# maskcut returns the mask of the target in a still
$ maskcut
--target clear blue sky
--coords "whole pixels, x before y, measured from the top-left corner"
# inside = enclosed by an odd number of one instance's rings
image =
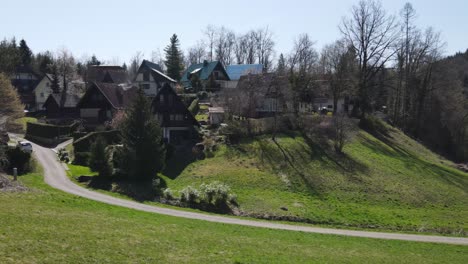
[[[301,33],[309,33],[316,42],[317,50],[340,37],[338,26],[342,17],[349,14],[350,8],[359,0],[291,0],[287,1],[271,0],[204,1],[96,0],[65,1],[57,0],[32,0],[14,1],[10,0],[0,3],[0,38],[15,36],[18,40],[24,38],[35,53],[47,50],[53,51],[66,46],[78,59],[82,56],[96,54],[100,60],[125,62],[137,51],[142,51],[147,59],[151,56],[151,51],[164,48],[168,43],[170,37],[174,32],[178,35],[184,50],[203,37],[202,30],[209,24],[228,27],[237,32],[244,32],[252,28],[267,26],[274,32],[277,53],[288,53],[292,47],[294,38]],[[442,37],[446,42],[445,55],[468,49],[468,0],[413,0],[412,3],[418,14],[417,24],[423,27],[432,26],[437,30],[442,32]],[[397,14],[407,0],[383,0],[383,6],[391,13]]]

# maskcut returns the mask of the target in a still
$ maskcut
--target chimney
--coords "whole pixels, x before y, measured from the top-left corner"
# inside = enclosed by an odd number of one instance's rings
[[[203,65],[205,68],[208,64],[208,61],[206,60],[203,61]]]

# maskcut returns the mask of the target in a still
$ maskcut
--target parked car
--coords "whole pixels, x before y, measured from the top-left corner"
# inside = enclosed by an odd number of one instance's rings
[[[18,146],[19,149],[27,153],[32,153],[33,150],[32,145],[30,142],[24,141],[19,141],[17,146]]]

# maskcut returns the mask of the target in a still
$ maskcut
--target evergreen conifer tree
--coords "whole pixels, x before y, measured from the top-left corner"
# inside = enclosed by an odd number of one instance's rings
[[[151,180],[156,177],[157,173],[162,170],[165,164],[165,149],[159,124],[152,114],[150,103],[142,90],[139,90],[131,106],[127,108],[125,118],[122,123],[121,130],[123,141],[124,154],[123,163],[123,170],[131,179],[139,181]]]
[[[32,60],[32,56],[33,56],[32,52],[23,38],[20,42],[19,49],[21,59],[21,63],[24,65],[30,65]]]
[[[165,53],[165,62],[164,62],[167,69],[167,75],[172,78],[178,81],[180,80],[181,76],[181,72],[183,69],[182,58],[182,54],[180,50],[180,43],[178,38],[176,34],[172,34],[174,35],[170,38],[170,44],[164,49]]]
[[[106,143],[104,139],[100,136],[99,136],[91,146],[91,153],[89,161],[89,165],[92,171],[95,171],[99,173],[99,176],[108,177],[112,175],[112,168],[110,160],[109,162],[109,157],[107,154],[105,150],[106,147]]]

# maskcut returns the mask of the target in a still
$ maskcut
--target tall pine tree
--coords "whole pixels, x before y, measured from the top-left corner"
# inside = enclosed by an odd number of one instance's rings
[[[143,181],[151,180],[156,177],[157,173],[163,169],[165,164],[165,149],[159,124],[152,114],[151,109],[150,102],[141,89],[138,93],[131,106],[127,108],[125,118],[122,124],[121,130],[123,139],[124,156],[122,165],[125,172],[132,180]]]
[[[24,65],[30,65],[32,60],[32,56],[33,56],[32,52],[23,38],[20,42],[19,49],[20,54],[21,58],[21,63]]]
[[[167,69],[166,73],[167,71],[168,76],[178,81],[180,80],[181,76],[181,72],[183,69],[182,58],[182,54],[180,50],[180,45],[179,40],[176,34],[172,34],[174,35],[170,38],[170,44],[164,49],[165,53],[165,64]]]

